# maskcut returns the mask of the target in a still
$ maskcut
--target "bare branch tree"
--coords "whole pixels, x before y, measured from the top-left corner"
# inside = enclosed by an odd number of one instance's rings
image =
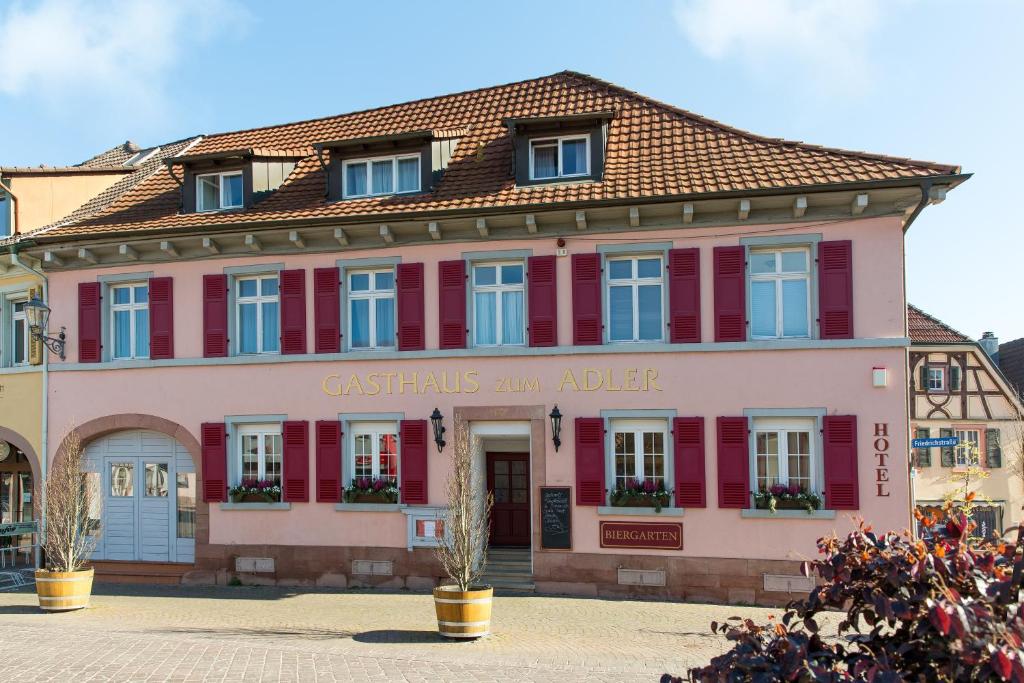
[[[472,464],[481,447],[479,439],[470,436],[468,425],[462,423],[457,429],[452,467],[447,484],[448,507],[444,517],[444,528],[436,552],[439,561],[447,574],[462,592],[467,591],[478,582],[485,569],[489,530],[489,522],[493,499],[492,495],[485,490],[482,474],[474,475]]]
[[[1005,464],[1010,475],[1024,480],[1024,415],[1017,413],[1007,427],[1008,436],[1001,439],[1005,452]]]
[[[76,429],[73,425],[65,442],[63,457],[55,461],[45,482],[45,515],[46,525],[43,543],[48,567],[51,571],[72,572],[81,570],[95,549],[96,536],[90,533],[92,526],[91,520],[99,518],[100,492],[96,477],[90,477],[82,472],[83,454],[81,442]]]

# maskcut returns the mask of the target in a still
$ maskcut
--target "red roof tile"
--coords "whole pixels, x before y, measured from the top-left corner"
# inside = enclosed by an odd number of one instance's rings
[[[912,343],[923,344],[966,343],[973,343],[974,340],[912,305],[907,305],[909,333]]]

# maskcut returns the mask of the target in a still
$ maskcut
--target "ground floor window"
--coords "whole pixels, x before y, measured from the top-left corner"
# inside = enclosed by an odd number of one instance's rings
[[[363,480],[375,481],[380,480],[389,484],[397,484],[399,459],[398,452],[398,436],[397,425],[392,422],[382,422],[378,423],[355,423],[350,427],[351,437],[349,467],[352,482]]]
[[[238,434],[239,452],[238,458],[240,479],[245,480],[267,481],[279,487],[282,482],[282,437],[280,425],[253,425],[241,427]]]
[[[955,464],[959,466],[978,465],[980,458],[981,448],[980,429],[957,429],[955,435],[959,439],[959,443],[955,449]],[[975,451],[973,455],[971,451]]]
[[[176,476],[177,530],[177,538],[195,539],[196,526],[196,473],[179,472]]]
[[[772,487],[785,486],[793,492],[818,493],[818,473],[820,469],[820,457],[815,448],[815,420],[808,419],[765,420],[755,419],[753,433],[753,458],[754,480],[757,492],[771,491]]]
[[[663,420],[614,420],[611,425],[614,465],[614,483],[616,489],[626,489],[634,485],[664,489],[667,483],[666,462],[667,422]]]

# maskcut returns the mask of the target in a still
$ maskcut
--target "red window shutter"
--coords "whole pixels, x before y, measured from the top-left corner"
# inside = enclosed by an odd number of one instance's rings
[[[535,347],[557,346],[557,302],[556,257],[551,255],[529,257],[527,274],[529,325],[529,345]]]
[[[341,328],[340,315],[340,273],[338,267],[314,268],[314,307],[315,353],[336,353],[340,351]]]
[[[746,293],[745,270],[745,247],[741,246],[714,248],[714,300],[715,322],[715,342],[746,341]]]
[[[228,339],[227,328],[228,314],[227,297],[228,291],[227,276],[222,274],[203,275],[203,343],[204,357],[223,357],[228,355]]]
[[[149,278],[149,309],[150,359],[174,359],[173,308],[173,279],[169,277]]]
[[[425,346],[424,280],[424,269],[422,263],[401,263],[396,266],[397,290],[397,321],[398,351],[415,350],[423,350]]]
[[[675,343],[697,343],[701,341],[700,318],[700,250],[695,248],[670,249],[668,270],[669,286],[669,318],[670,342]]]
[[[819,333],[821,339],[846,339],[854,337],[853,325],[852,280],[852,242],[848,240],[826,241],[818,243]]]
[[[84,282],[78,284],[78,362],[101,362],[101,285],[97,282]]]
[[[674,460],[677,506],[682,507],[706,507],[706,489],[704,423],[704,417],[674,418],[673,430],[674,442]]]
[[[340,422],[333,420],[316,422],[316,473],[317,489],[316,502],[336,503],[341,501],[341,441],[342,435]]]
[[[288,502],[309,502],[309,487],[308,483],[309,475],[308,421],[285,421],[282,428],[283,454],[283,501]]]
[[[202,423],[201,428],[202,472],[203,482],[203,497],[206,502],[222,502],[227,500],[227,466],[226,427],[225,423]]]
[[[582,506],[599,506],[605,504],[605,464],[604,421],[600,418],[575,418],[575,459],[577,494],[575,503]]]
[[[305,272],[302,268],[292,270],[282,270],[279,275],[280,289],[281,354],[305,354],[307,350],[306,328],[305,279]]]
[[[824,459],[825,501],[826,508],[832,510],[859,510],[859,492],[857,458],[857,416],[824,416]]]
[[[746,508],[750,503],[748,440],[748,421],[746,417],[717,417],[717,429],[718,503],[720,508]]]
[[[439,349],[457,349],[466,347],[467,332],[466,315],[466,265],[464,260],[449,260],[438,263],[439,289]]]
[[[572,254],[573,345],[601,345],[603,338],[601,280],[601,256],[597,253]]]
[[[401,502],[408,504],[426,504],[428,500],[427,489],[427,483],[428,425],[427,420],[401,420],[400,425],[400,480]]]

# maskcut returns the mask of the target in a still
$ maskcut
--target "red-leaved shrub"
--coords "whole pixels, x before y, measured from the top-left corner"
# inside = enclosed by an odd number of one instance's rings
[[[711,660],[709,665],[688,671],[691,681],[1010,681],[1024,683],[1024,609],[1022,605],[1022,576],[1024,569],[1021,541],[1024,530],[1018,530],[1016,543],[978,541],[969,536],[973,526],[964,513],[947,505],[942,515],[921,520],[931,536],[925,541],[892,532],[877,535],[863,523],[842,541],[835,536],[818,540],[822,558],[803,567],[808,576],[812,570],[822,580],[806,599],[791,603],[782,617],[762,626],[736,616],[724,624],[712,623],[711,628],[734,643],[731,650]],[[845,612],[837,637],[821,637],[816,617],[826,611]]]

